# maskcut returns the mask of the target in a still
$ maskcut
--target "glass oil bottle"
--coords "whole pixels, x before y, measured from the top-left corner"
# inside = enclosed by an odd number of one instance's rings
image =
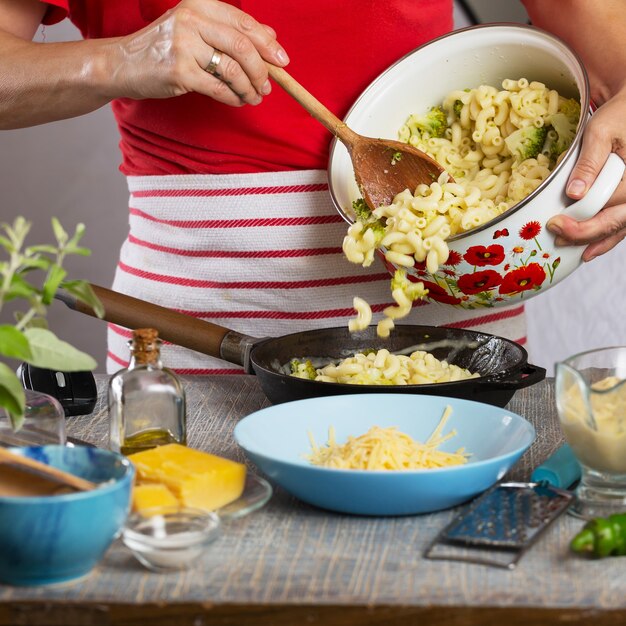
[[[110,427],[109,446],[111,450],[127,455],[161,445],[172,443],[186,444],[186,407],[184,390],[180,381],[174,372],[162,365],[160,354],[161,341],[156,330],[147,328],[134,330],[132,339],[128,343],[131,353],[131,358],[128,367],[119,371],[111,377],[108,390],[108,400]]]

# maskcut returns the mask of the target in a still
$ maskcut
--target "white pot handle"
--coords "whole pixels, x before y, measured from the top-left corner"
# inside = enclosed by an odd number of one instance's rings
[[[611,153],[597,177],[584,197],[570,205],[564,211],[565,214],[579,221],[591,218],[597,214],[606,204],[618,186],[624,173],[626,166],[622,158],[615,153]]]

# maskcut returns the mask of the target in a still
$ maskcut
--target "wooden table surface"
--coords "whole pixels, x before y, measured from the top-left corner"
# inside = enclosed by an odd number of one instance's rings
[[[87,578],[66,585],[30,588],[0,586],[0,625],[34,624],[85,625],[247,625],[336,624],[382,624],[390,626],[412,624],[511,626],[534,624],[626,624],[626,558],[588,560],[569,554],[568,543],[582,523],[569,515],[560,516],[513,570],[447,561],[424,560],[422,551],[459,509],[428,515],[388,518],[359,517],[325,512],[298,501],[278,488],[269,503],[260,511],[230,524],[193,570],[161,574],[145,570],[118,540],[98,566]],[[255,378],[250,376],[185,377],[188,405],[189,446],[244,460],[231,435],[238,419],[268,404]],[[518,391],[507,408],[528,418],[537,428],[538,438],[507,478],[526,480],[534,468],[562,442],[555,411],[552,379],[526,389]],[[100,403],[93,415],[68,418],[68,433],[105,446],[108,432],[107,412],[103,405],[106,377],[99,376]]]

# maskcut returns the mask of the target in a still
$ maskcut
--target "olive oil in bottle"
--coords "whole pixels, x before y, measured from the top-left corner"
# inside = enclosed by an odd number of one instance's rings
[[[108,400],[110,427],[109,446],[111,450],[127,455],[168,443],[186,444],[186,409],[184,389],[175,373],[162,365],[160,355],[160,340],[155,329],[138,329],[133,332],[133,337],[129,342],[131,357],[128,367],[119,371],[111,377],[108,390]]]

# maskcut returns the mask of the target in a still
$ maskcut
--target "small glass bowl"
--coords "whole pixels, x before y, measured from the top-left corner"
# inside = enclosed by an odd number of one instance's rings
[[[122,536],[123,542],[143,565],[153,571],[160,572],[190,568],[197,562],[208,546],[219,536],[221,524],[217,514],[193,508],[157,507],[130,515],[126,523]]]

